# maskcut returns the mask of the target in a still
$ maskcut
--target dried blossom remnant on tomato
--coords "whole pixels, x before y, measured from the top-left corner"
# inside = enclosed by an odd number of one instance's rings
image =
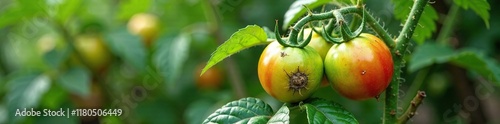
[[[302,97],[302,95],[300,91],[301,89],[305,89],[307,90],[308,81],[309,81],[307,73],[301,72],[299,67],[297,67],[297,71],[296,72],[292,72],[292,74],[289,74],[289,73],[285,71],[289,79],[289,84],[288,86],[289,90],[293,90],[293,93],[299,92],[299,93]]]

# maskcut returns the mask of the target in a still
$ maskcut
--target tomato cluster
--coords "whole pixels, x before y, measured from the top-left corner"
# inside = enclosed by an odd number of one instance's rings
[[[354,39],[337,44],[329,43],[320,35],[313,33],[312,38],[308,46],[302,48],[288,47],[282,46],[277,41],[273,42],[266,47],[261,55],[258,65],[258,75],[262,86],[267,93],[282,102],[296,102],[304,100],[310,96],[317,90],[320,85],[322,80],[328,80],[333,88],[342,95],[350,99],[357,100],[361,100],[376,97],[388,87],[393,74],[393,63],[391,54],[389,49],[381,39],[371,34],[363,33]],[[309,33],[310,29],[303,31]]]

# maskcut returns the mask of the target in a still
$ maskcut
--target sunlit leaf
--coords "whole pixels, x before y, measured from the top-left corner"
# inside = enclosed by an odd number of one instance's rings
[[[82,3],[82,0],[63,0],[63,3],[59,5],[57,11],[57,15],[56,15],[58,19],[62,22],[63,22],[67,21],[70,17],[74,15],[74,13],[78,10]]]
[[[490,13],[489,15],[490,6],[488,2],[489,1],[483,0],[454,0],[454,3],[465,9],[471,9],[477,14],[481,17],[486,25],[487,29],[488,28],[491,26],[489,25]]]
[[[297,0],[292,4],[285,14],[284,19],[283,29],[285,29],[292,25],[294,23],[307,12],[307,9],[303,7],[305,6],[310,9],[313,9],[322,5],[323,5],[333,1],[329,0]]]
[[[289,106],[283,105],[285,106],[282,106],[268,122],[269,123],[280,123],[285,124],[290,123],[290,111],[288,107]]]
[[[271,117],[273,113],[273,112],[272,108],[261,100],[256,98],[242,98],[242,99],[228,103],[222,107],[220,108],[210,115],[208,117],[203,123],[205,124],[208,123],[247,123],[251,124],[256,123],[266,123]]]
[[[45,1],[41,0],[15,0],[17,1],[12,1],[12,3],[5,8],[0,8],[3,9],[0,13],[0,28],[2,28],[5,26],[20,22],[21,20],[26,19],[30,19],[37,15],[44,14],[46,14],[42,12],[45,6]]]
[[[306,106],[306,110],[308,121],[310,124],[323,123],[335,124],[339,123],[348,124],[356,124],[358,123],[355,117],[348,111],[345,108],[338,104],[333,102],[321,99],[312,99],[307,101],[306,100],[305,108]]]
[[[436,22],[435,22],[438,18],[437,12],[435,10],[432,6],[428,5],[426,5],[422,14],[419,20],[418,24],[412,37],[412,39],[416,41],[417,43],[421,44],[427,39],[431,37],[433,32],[436,31]],[[396,18],[404,23],[408,17],[409,14],[413,3],[406,0],[390,0],[393,2],[394,6],[394,13]]]
[[[17,77],[11,80],[7,83],[9,90],[6,99],[9,113],[15,113],[17,109],[23,109],[25,108],[30,109],[36,107],[39,103],[43,95],[47,92],[50,87],[50,78],[46,75],[38,73],[34,73],[32,74],[28,74]],[[20,116],[13,116],[16,114],[8,114],[9,118],[14,120],[8,120],[14,122],[23,117]]]
[[[151,5],[151,0],[128,0],[126,1],[121,1],[120,8],[117,15],[118,17],[116,18],[123,20],[127,20],[132,16],[137,13],[143,12],[147,12],[147,11]]]
[[[253,46],[261,45],[271,43],[267,41],[267,39],[266,32],[261,28],[258,26],[254,25],[250,25],[234,33],[228,40],[218,47],[212,55],[207,64],[202,71],[201,75],[202,74],[211,67],[226,58],[242,50],[249,48]]]
[[[82,96],[88,96],[90,93],[90,73],[86,68],[80,67],[74,67],[70,68],[59,76],[58,77],[58,81],[57,81],[63,88],[69,92]]]

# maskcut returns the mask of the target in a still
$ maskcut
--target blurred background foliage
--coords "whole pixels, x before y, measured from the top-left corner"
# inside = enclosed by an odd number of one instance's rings
[[[264,45],[240,52],[217,65],[201,78],[199,72],[217,46],[230,37],[232,33],[245,26],[254,24],[264,27],[274,27],[276,19],[283,23],[285,13],[294,1],[241,0],[54,0],[0,0],[0,123],[180,123],[199,124],[213,111],[226,103],[244,97],[257,97],[272,105],[275,112],[282,104],[265,93],[261,87],[257,75],[257,62]],[[500,41],[499,33],[500,17],[496,13],[500,12],[498,8],[492,7],[489,28],[486,27],[482,19],[471,10],[461,9],[456,18],[453,30],[445,42],[446,48],[436,45],[438,35],[451,6],[450,0],[438,0],[432,4],[438,15],[436,30],[424,43],[414,43],[412,49],[423,51],[410,54],[407,59],[412,69],[404,69],[400,104],[405,105],[417,90],[425,90],[429,95],[410,123],[500,123],[498,118],[500,107],[499,91],[498,68]],[[329,87],[323,87],[313,96],[329,99],[341,104],[354,114],[360,123],[380,123],[383,109],[383,102],[375,99],[364,101],[354,101],[341,97]],[[37,110],[67,108],[92,108],[121,109],[125,112],[120,117],[14,117],[15,109],[32,108]],[[395,18],[393,5],[390,1],[366,0],[367,8],[382,22],[391,34],[396,35],[400,29],[401,22]],[[130,19],[140,13],[147,13],[158,19],[157,33],[147,38],[130,30]],[[493,72],[484,71],[486,67],[460,66],[460,62],[470,60],[475,62],[474,58],[481,60],[488,60],[486,64]],[[467,55],[449,53],[448,57],[438,56],[432,59],[427,56],[443,53],[442,49],[453,51],[472,49]],[[453,59],[472,54],[472,58]],[[490,5],[499,5],[498,1],[490,1]],[[321,7],[312,11],[321,13]],[[425,57],[415,59],[418,54]]]

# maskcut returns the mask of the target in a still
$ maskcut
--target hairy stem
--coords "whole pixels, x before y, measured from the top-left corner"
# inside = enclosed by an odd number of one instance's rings
[[[397,123],[399,124],[403,124],[405,123],[416,114],[416,110],[420,104],[421,104],[423,99],[426,97],[426,93],[423,91],[418,91],[418,92],[411,102],[411,105],[406,109],[405,113],[401,115],[398,119]]]
[[[367,24],[383,39],[386,44],[391,49],[395,49],[396,45],[394,41],[390,36],[383,28],[374,18],[373,16],[364,10],[362,6],[348,6],[350,7],[345,7],[335,10],[330,11],[328,12],[316,14],[311,14],[301,19],[293,26],[291,31],[289,35],[289,39],[292,44],[290,46],[294,47],[298,47],[307,45],[307,43],[301,43],[301,45],[295,44],[292,43],[298,43],[297,40],[298,34],[301,28],[308,23],[312,21],[322,20],[329,19],[335,19],[334,13],[337,11],[344,15],[349,14],[357,14],[362,17],[363,15],[363,11],[366,15],[365,16],[366,25]]]
[[[394,62],[394,73],[393,77],[389,86],[386,90],[385,109],[383,119],[383,124],[391,124],[396,123],[397,119],[396,115],[397,115],[398,102],[399,92],[399,85],[402,80],[400,76],[402,71],[401,72],[401,68],[405,66],[404,56],[406,52],[409,45],[408,43],[412,36],[422,13],[429,0],[415,0],[409,15],[407,19],[401,32],[396,40],[396,47],[391,49]]]
[[[407,91],[406,94],[412,94],[410,95],[408,95],[403,98],[403,105],[401,105],[399,106],[405,107],[410,106],[413,95],[412,97],[411,95],[416,94],[417,94],[422,85],[426,80],[426,78],[432,73],[429,73],[433,67],[434,66],[430,66],[430,67],[425,68],[418,71],[416,76],[415,77],[415,78],[411,84],[411,85]]]

